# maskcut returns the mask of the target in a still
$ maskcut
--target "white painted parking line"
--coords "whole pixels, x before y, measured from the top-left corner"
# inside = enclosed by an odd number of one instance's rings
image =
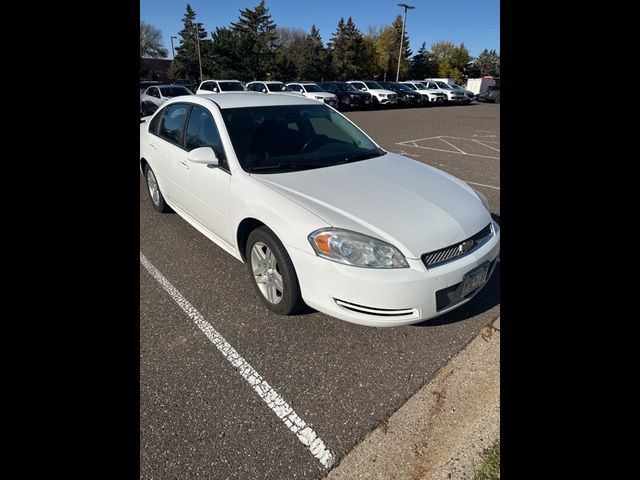
[[[199,328],[250,385],[267,405],[298,439],[325,468],[330,468],[334,462],[334,456],[311,427],[306,424],[289,405],[263,378],[213,327],[175,288],[147,259],[140,251],[140,262],[167,292],[178,305]]]
[[[474,185],[481,186],[498,190],[500,190],[500,187],[497,187],[489,185],[478,183],[467,181],[466,182],[466,183]]]
[[[488,143],[499,144],[499,142],[485,141],[481,142],[475,139],[440,135],[442,136],[427,137],[425,138],[409,140],[401,142],[396,142],[397,145],[406,146],[423,149],[443,152],[476,157],[494,159],[500,160],[500,157],[485,155],[470,153],[466,152],[457,146],[444,139],[461,140],[469,142],[473,142],[495,151],[499,152],[499,149],[483,144]],[[422,145],[418,145],[417,142],[425,141],[426,140],[438,140],[443,142],[454,148],[456,150],[449,150],[433,147],[427,147]]]

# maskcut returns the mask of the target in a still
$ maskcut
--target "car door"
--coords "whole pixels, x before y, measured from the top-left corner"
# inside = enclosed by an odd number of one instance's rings
[[[157,134],[148,136],[151,141],[148,147],[153,154],[154,161],[152,166],[164,195],[180,207],[184,205],[184,187],[180,181],[178,162],[185,161],[186,152],[182,146],[187,115],[190,107],[187,103],[175,103],[169,105],[160,112],[161,118]]]
[[[225,153],[216,123],[211,112],[202,106],[193,105],[187,121],[185,137],[185,147],[183,151],[183,161],[177,162],[180,188],[184,191],[182,196],[185,208],[194,219],[207,229],[228,243],[233,243],[228,220],[228,214],[229,202],[228,197],[231,178]],[[188,152],[201,147],[212,147],[219,158],[220,163],[217,167],[203,164],[193,163],[188,160]]]

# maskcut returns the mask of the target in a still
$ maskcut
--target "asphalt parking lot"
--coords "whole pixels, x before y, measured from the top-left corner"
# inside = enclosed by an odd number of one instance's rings
[[[267,310],[256,296],[244,266],[175,214],[160,215],[152,208],[142,179],[140,183],[140,251],[146,261],[140,271],[140,478],[291,479],[320,479],[329,471],[270,408],[230,360],[197,324],[204,319],[278,393],[323,443],[336,463],[372,430],[392,414],[437,371],[500,313],[499,264],[487,286],[470,302],[449,313],[418,325],[392,328],[374,328],[355,325],[309,310],[292,317],[279,317]],[[475,103],[471,105],[350,112],[346,115],[386,149],[444,170],[464,180],[486,195],[498,222],[500,213],[500,105]],[[175,288],[174,298],[149,271],[149,263]],[[189,314],[177,302],[177,294],[198,312]]]

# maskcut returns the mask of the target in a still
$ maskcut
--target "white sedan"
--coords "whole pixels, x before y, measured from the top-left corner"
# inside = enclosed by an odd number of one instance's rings
[[[383,150],[351,121],[333,109],[314,100],[288,95],[266,95],[255,93],[230,93],[223,95],[199,95],[172,99],[153,115],[140,123],[140,165],[154,208],[163,213],[172,210],[223,249],[245,264],[257,293],[267,307],[279,314],[291,314],[305,304],[333,317],[360,324],[376,326],[396,326],[416,323],[440,315],[469,301],[486,284],[498,260],[500,245],[500,227],[493,221],[485,197],[459,179],[423,163]]]
[[[168,100],[175,97],[186,95],[194,95],[193,92],[182,86],[170,85],[158,85],[149,87],[140,95],[140,112],[143,117],[153,113]]]

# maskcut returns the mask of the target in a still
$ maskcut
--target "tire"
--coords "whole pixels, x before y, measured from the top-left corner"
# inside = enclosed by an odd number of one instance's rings
[[[146,117],[148,115],[147,110],[147,109],[144,103],[142,103],[141,106],[141,115],[142,117]]]
[[[156,210],[161,213],[168,213],[172,211],[170,207],[166,203],[158,185],[155,175],[147,163],[145,167],[144,172],[145,182],[147,186],[147,191],[150,197],[151,203]]]
[[[500,104],[500,97],[497,97],[494,102],[494,103],[499,104]]]
[[[293,264],[283,245],[276,235],[265,225],[252,231],[248,237],[245,255],[247,267],[254,287],[258,295],[266,306],[272,311],[281,315],[289,315],[296,312],[303,304],[297,277]],[[264,278],[265,282],[258,282]]]

